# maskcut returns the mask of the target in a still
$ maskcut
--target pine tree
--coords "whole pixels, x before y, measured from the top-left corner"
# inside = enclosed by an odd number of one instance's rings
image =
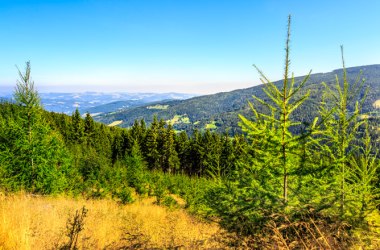
[[[145,119],[141,119],[140,122],[140,135],[139,140],[140,146],[143,141],[146,135],[146,130],[147,130],[145,121],[143,120]]]
[[[131,187],[135,188],[138,193],[140,194],[144,194],[148,191],[147,186],[147,182],[145,170],[145,163],[138,143],[135,139],[132,144],[132,147],[129,155],[125,157],[125,161],[127,168],[127,175],[128,183]]]
[[[71,139],[74,144],[82,143],[84,134],[84,126],[83,121],[81,117],[80,113],[78,109],[76,109],[71,118],[72,118],[72,126]]]
[[[203,169],[202,170],[203,173],[208,175],[213,178],[217,181],[221,181],[222,176],[224,175],[223,171],[223,167],[226,167],[221,164],[221,160],[222,148],[220,140],[220,136],[215,133],[211,133],[208,129],[203,135],[202,140],[203,149],[201,154],[202,160],[201,159]]]
[[[376,181],[379,181],[378,172],[380,168],[377,157],[378,157],[378,148],[374,149],[372,145],[371,140],[368,121],[364,122],[364,134],[362,135],[361,144],[356,155],[351,158],[352,167],[352,171],[348,179],[353,186],[353,196],[355,198],[353,215],[357,215],[361,221],[365,219],[368,214],[377,210],[378,201],[377,200],[380,194],[380,189],[376,185]],[[360,212],[356,213],[358,209]]]
[[[131,142],[133,142],[135,139],[139,144],[140,148],[144,148],[145,139],[146,135],[147,128],[146,127],[145,121],[142,119],[139,123],[138,120],[135,120],[133,125],[129,132]]]
[[[234,151],[232,139],[229,138],[227,133],[222,136],[221,149],[220,164],[222,167],[221,171],[223,176],[234,170],[236,162],[235,161],[235,153]]]
[[[188,158],[190,165],[190,175],[194,175],[201,176],[203,173],[202,160],[203,150],[204,150],[202,142],[202,137],[198,130],[196,129],[195,129],[190,140],[189,144],[189,160]]]
[[[2,145],[12,157],[7,159],[7,165],[3,172],[4,184],[7,188],[14,190],[25,189],[32,192],[47,193],[52,193],[61,191],[68,186],[64,175],[70,163],[70,159],[60,136],[51,129],[43,118],[39,95],[34,87],[34,83],[31,79],[31,71],[30,62],[27,62],[24,74],[19,70],[20,79],[17,83],[14,95],[15,100],[20,110],[15,117],[8,117],[8,126],[3,128],[6,135],[14,139],[5,141]]]
[[[180,162],[181,173],[183,174],[185,173],[189,174],[190,172],[190,168],[191,162],[189,162],[189,139],[187,133],[184,131],[180,131],[179,135],[175,136],[175,143],[176,151],[177,151]]]
[[[242,129],[246,132],[252,143],[256,160],[255,164],[264,168],[269,168],[269,170],[262,169],[269,179],[275,180],[281,176],[282,180],[282,198],[285,205],[288,201],[289,191],[289,178],[295,171],[294,166],[299,166],[299,150],[297,141],[300,136],[295,135],[289,130],[302,124],[292,120],[292,113],[309,97],[309,92],[296,99],[296,96],[308,80],[310,73],[299,83],[296,84],[294,77],[289,78],[289,69],[290,61],[289,56],[290,30],[291,18],[289,15],[288,22],[288,26],[285,50],[286,52],[285,57],[284,78],[280,89],[267,78],[260,69],[255,66],[262,78],[262,82],[265,84],[264,91],[269,100],[269,102],[254,96],[254,99],[265,108],[268,112],[258,112],[252,103],[249,103],[254,114],[255,121],[251,121],[244,116],[240,115]]]
[[[30,76],[31,72],[30,62],[28,61],[26,64],[25,72],[24,74],[18,69],[20,80],[17,80],[16,87],[14,94],[14,98],[17,104],[21,105],[24,109],[24,113],[26,117],[25,124],[26,131],[28,135],[27,139],[29,145],[32,145],[33,139],[32,128],[35,123],[39,118],[41,106],[39,96],[37,92],[34,87],[34,82],[32,81]],[[34,164],[33,157],[30,157],[30,164],[33,172],[34,168]],[[29,156],[33,155],[31,150]],[[32,147],[29,148],[32,150]]]
[[[121,131],[118,131],[118,133],[115,132],[113,137],[112,148],[112,164],[114,164],[119,160],[124,158],[125,152],[125,151],[123,147],[124,143],[123,139],[124,139],[121,133]]]
[[[84,121],[84,133],[87,137],[91,137],[95,131],[95,124],[93,119],[91,115],[87,111]]]
[[[167,137],[166,136],[166,122],[162,119],[160,119],[158,123],[158,127],[157,132],[158,133],[157,137],[157,141],[158,159],[158,165],[161,170],[165,170],[164,169],[166,154],[164,147],[166,142]]]
[[[133,139],[137,141],[140,141],[142,134],[141,128],[139,123],[138,120],[135,120],[133,125],[132,126],[131,130],[130,128],[130,132],[132,139]]]
[[[147,134],[145,140],[144,151],[146,159],[148,163],[149,168],[154,170],[159,168],[160,167],[159,162],[159,158],[158,131],[158,123],[156,115],[150,127],[147,131]]]
[[[180,166],[180,163],[177,152],[175,148],[175,140],[174,142],[175,133],[171,125],[169,124],[167,130],[166,128],[166,133],[164,142],[163,147],[163,153],[164,159],[163,164],[162,166],[164,171],[170,173],[174,172],[178,170]]]
[[[340,216],[344,216],[346,212],[347,201],[352,199],[351,189],[348,185],[348,180],[352,173],[351,164],[352,158],[358,151],[357,145],[359,134],[359,128],[366,121],[360,118],[362,107],[366,94],[361,99],[364,81],[361,80],[361,75],[359,74],[354,83],[350,84],[347,77],[347,73],[343,56],[343,47],[341,47],[343,70],[343,82],[340,81],[337,75],[334,89],[329,88],[328,84],[324,84],[326,89],[320,110],[321,117],[325,118],[324,126],[320,133],[322,148],[327,160],[327,163],[332,171],[334,179],[328,181],[330,186],[336,189],[331,190],[331,193],[339,195]],[[353,111],[349,110],[353,105]]]

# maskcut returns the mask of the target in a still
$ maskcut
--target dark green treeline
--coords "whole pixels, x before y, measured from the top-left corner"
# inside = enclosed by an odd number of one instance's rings
[[[155,118],[151,126],[146,126],[144,120],[138,121],[129,129],[108,126],[94,121],[88,112],[83,118],[77,109],[71,116],[63,114],[44,111],[39,103],[32,110],[33,120],[28,119],[28,106],[16,101],[16,103],[2,102],[0,106],[0,141],[1,153],[0,157],[2,182],[1,186],[7,190],[16,191],[21,189],[33,192],[44,193],[71,192],[86,192],[95,187],[108,188],[109,181],[117,177],[119,171],[123,172],[127,168],[141,168],[145,170],[160,171],[173,174],[182,174],[197,177],[221,178],[235,169],[239,161],[244,158],[249,145],[243,136],[230,137],[208,131],[201,133],[195,130],[191,136],[183,132],[176,133],[170,124]]]

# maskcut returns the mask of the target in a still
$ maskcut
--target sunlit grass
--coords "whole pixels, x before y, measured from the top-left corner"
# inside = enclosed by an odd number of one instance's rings
[[[120,120],[119,121],[115,121],[108,125],[110,127],[119,125],[124,121]]]
[[[379,109],[380,109],[380,99],[378,100],[373,103],[373,107]]]
[[[214,239],[221,231],[218,225],[199,221],[188,214],[182,209],[171,210],[154,204],[155,198],[150,198],[138,201],[132,204],[123,206],[111,200],[86,200],[82,198],[50,197],[33,196],[25,194],[2,195],[0,206],[0,249],[54,249],[65,244],[68,240],[66,227],[68,219],[73,217],[76,211],[85,206],[88,211],[87,216],[84,221],[84,229],[79,235],[77,247],[81,249],[116,249],[134,246],[144,248],[173,248],[179,246],[190,248],[225,248]]]
[[[164,105],[156,104],[158,105],[148,106],[147,109],[154,109],[161,110],[165,110],[170,106],[168,105]]]
[[[178,123],[189,124],[190,124],[190,121],[189,116],[188,118],[186,114],[184,115],[176,115],[170,120],[165,121],[169,124],[173,125]]]
[[[216,123],[217,122],[213,121],[212,122],[205,125],[205,129],[209,129],[212,130],[217,128]]]

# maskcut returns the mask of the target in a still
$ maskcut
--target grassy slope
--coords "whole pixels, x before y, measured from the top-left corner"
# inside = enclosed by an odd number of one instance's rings
[[[225,248],[214,239],[221,231],[218,225],[199,221],[181,209],[171,210],[153,204],[154,198],[144,199],[129,205],[121,205],[111,200],[89,200],[60,197],[50,197],[32,196],[23,194],[7,195],[1,194],[0,201],[0,249],[56,249],[68,242],[66,225],[69,218],[73,218],[74,212],[85,206],[88,210],[87,216],[84,221],[84,230],[79,234],[78,245],[79,249],[125,249],[129,247],[148,248],[171,248],[182,246],[190,249],[199,248]]]
[[[80,198],[37,196],[26,194],[15,194],[5,195],[0,192],[0,249],[61,249],[70,240],[67,236],[67,219],[72,219],[75,212],[85,206],[88,211],[84,221],[84,229],[79,234],[76,249],[237,249],[249,249],[244,242],[256,245],[248,239],[242,241],[243,245],[230,245],[233,241],[232,235],[224,231],[215,223],[208,223],[195,218],[183,210],[183,208],[172,210],[154,204],[155,198],[147,198],[128,205],[121,205],[109,199],[97,200],[87,200]],[[380,242],[375,233],[366,230],[357,232],[355,243],[348,249],[379,249]],[[281,246],[281,241],[285,236],[280,233],[284,228],[280,225],[273,227],[267,236],[270,241],[265,249],[273,249],[269,246]],[[322,247],[328,233],[318,231],[314,242],[320,242]],[[301,246],[301,242],[294,242],[289,249],[297,249]],[[326,249],[334,249],[330,247]]]

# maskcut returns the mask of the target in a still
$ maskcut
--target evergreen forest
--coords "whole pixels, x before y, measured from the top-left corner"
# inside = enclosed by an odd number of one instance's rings
[[[1,101],[0,106],[0,191],[7,194],[23,191],[27,193],[39,195],[64,195],[72,197],[84,196],[88,199],[114,199],[123,207],[143,197],[155,197],[157,205],[174,209],[179,204],[171,195],[177,195],[185,201],[188,212],[202,219],[217,222],[230,233],[225,239],[230,247],[248,249],[348,249],[358,246],[379,247],[380,228],[379,199],[380,190],[379,143],[379,117],[362,109],[370,90],[366,88],[365,80],[359,72],[356,79],[348,78],[341,47],[343,74],[337,76],[334,84],[319,83],[321,92],[315,115],[306,122],[300,119],[299,113],[303,106],[309,105],[310,91],[305,87],[310,79],[308,75],[297,81],[290,71],[290,16],[285,46],[284,77],[280,85],[270,81],[258,66],[254,66],[261,76],[263,82],[265,97],[253,96],[249,103],[250,113],[238,114],[240,132],[231,134],[194,129],[191,133],[175,131],[171,124],[156,116],[148,126],[143,119],[136,120],[130,128],[111,127],[95,121],[89,113],[82,114],[77,110],[70,116],[44,110],[32,78],[31,63],[27,62],[24,69],[20,69],[12,101]]]

